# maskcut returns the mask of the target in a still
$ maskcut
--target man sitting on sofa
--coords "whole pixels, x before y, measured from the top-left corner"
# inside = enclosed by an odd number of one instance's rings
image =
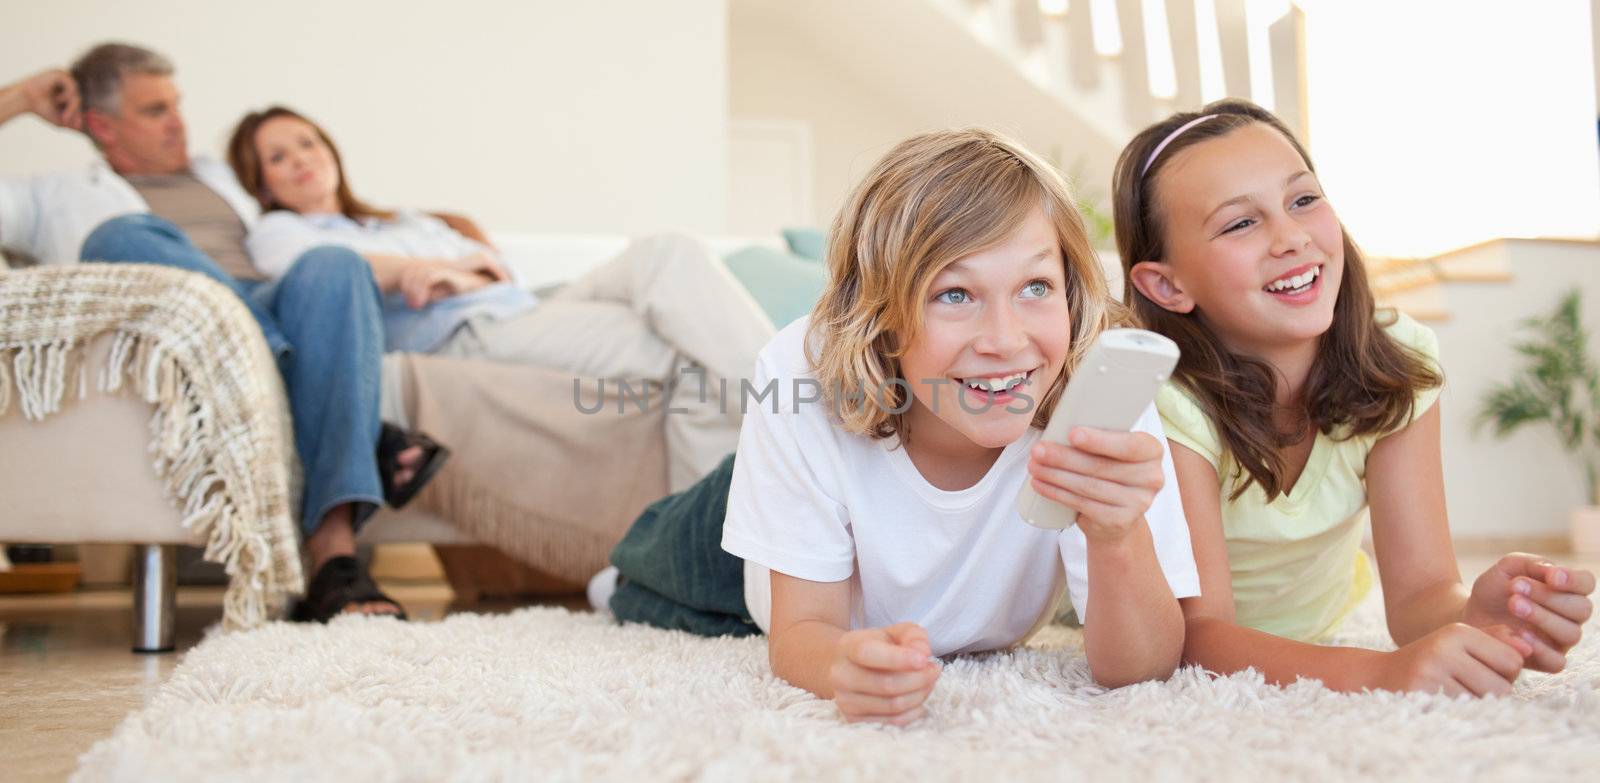
[[[430,476],[442,453],[426,451],[405,438],[385,437],[382,446],[393,467],[386,483],[379,470],[379,371],[384,341],[379,313],[379,295],[368,264],[347,248],[321,247],[308,250],[281,280],[269,283],[251,264],[242,243],[259,210],[223,162],[190,155],[171,64],[160,54],[135,46],[110,43],[93,47],[67,70],[47,70],[0,89],[0,124],[30,112],[52,124],[88,135],[103,157],[87,170],[0,181],[0,245],[49,264],[82,260],[157,263],[205,274],[237,292],[257,319],[282,373],[293,416],[296,445],[305,473],[302,523],[313,576],[296,618],[322,620],[344,611],[405,616],[398,604],[381,593],[355,558],[354,533],[386,497],[402,503]]]

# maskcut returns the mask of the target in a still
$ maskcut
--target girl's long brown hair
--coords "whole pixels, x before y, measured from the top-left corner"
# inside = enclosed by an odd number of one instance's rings
[[[284,117],[300,120],[310,126],[332,153],[339,179],[336,194],[341,213],[354,220],[369,217],[384,219],[393,219],[394,212],[375,208],[356,198],[351,191],[338,148],[321,126],[296,111],[280,105],[275,105],[261,111],[246,114],[235,127],[228,144],[228,160],[239,182],[257,201],[264,212],[287,208],[275,202],[265,185],[262,162],[256,147],[256,136],[262,125],[273,119]]]
[[[1176,341],[1182,353],[1174,378],[1216,426],[1223,444],[1238,466],[1231,498],[1238,498],[1252,482],[1259,483],[1270,501],[1283,493],[1287,466],[1283,450],[1302,438],[1307,430],[1278,431],[1273,415],[1277,381],[1274,369],[1262,359],[1229,351],[1195,313],[1174,313],[1149,300],[1133,286],[1131,269],[1138,262],[1163,260],[1165,253],[1158,187],[1164,165],[1182,150],[1253,123],[1264,123],[1282,134],[1314,173],[1309,156],[1290,130],[1275,115],[1247,101],[1232,99],[1213,103],[1195,112],[1177,114],[1140,132],[1123,150],[1114,173],[1114,218],[1117,242],[1125,273],[1125,299],[1141,324]],[[1330,328],[1321,337],[1303,396],[1307,426],[1340,439],[1393,431],[1411,419],[1417,391],[1441,385],[1443,378],[1427,361],[1389,336],[1377,322],[1376,307],[1360,252],[1341,225],[1345,265]],[[1171,140],[1154,161],[1147,161],[1153,149],[1174,130],[1204,115],[1214,115]]]

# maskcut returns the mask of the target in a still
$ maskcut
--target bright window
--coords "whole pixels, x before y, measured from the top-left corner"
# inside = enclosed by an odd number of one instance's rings
[[[1425,0],[1321,0],[1302,3],[1307,13],[1307,82],[1311,148],[1329,195],[1356,241],[1374,255],[1423,256],[1498,237],[1592,237],[1600,233],[1600,149],[1597,145],[1593,47],[1588,3],[1581,0],[1541,0],[1537,2],[1429,2]]]

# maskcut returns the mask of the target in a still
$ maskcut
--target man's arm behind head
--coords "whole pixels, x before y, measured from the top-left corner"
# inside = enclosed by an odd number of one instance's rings
[[[0,125],[21,114],[31,113],[54,125],[71,130],[82,130],[82,110],[78,87],[70,74],[62,69],[47,69],[0,89]]]

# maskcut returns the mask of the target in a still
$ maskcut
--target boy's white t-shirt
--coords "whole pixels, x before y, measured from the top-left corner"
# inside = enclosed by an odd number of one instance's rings
[[[742,395],[746,407],[728,501],[722,548],[745,561],[745,600],[752,617],[763,631],[770,631],[770,570],[816,582],[852,581],[851,628],[883,627],[910,620],[926,628],[934,655],[1003,649],[1021,642],[1048,618],[1064,584],[1078,616],[1087,620],[1088,579],[1085,538],[1078,528],[1052,532],[1023,522],[1015,507],[1031,447],[1042,434],[1036,428],[1008,446],[976,485],[960,491],[944,491],[927,483],[895,438],[873,439],[842,431],[802,350],[809,318],[802,318],[781,331],[759,354],[752,390]],[[1165,482],[1146,515],[1161,568],[1176,597],[1199,596],[1198,576],[1167,442],[1153,405],[1134,428],[1155,436],[1162,445]]]

